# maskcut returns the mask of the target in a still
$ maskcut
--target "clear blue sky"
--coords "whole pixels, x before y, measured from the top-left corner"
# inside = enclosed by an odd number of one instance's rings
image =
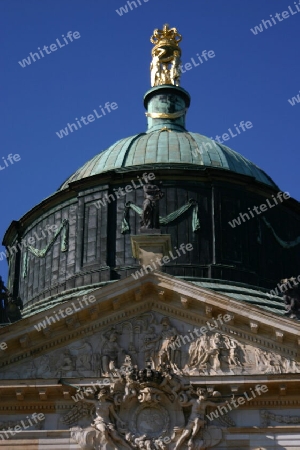
[[[254,127],[227,141],[227,145],[251,160],[267,172],[283,191],[288,191],[293,198],[300,199],[299,173],[299,137],[300,103],[292,107],[287,101],[300,92],[299,68],[300,12],[283,20],[255,35],[249,30],[274,15],[288,10],[288,6],[297,11],[293,0],[270,1],[266,0],[147,0],[140,0],[141,5],[121,17],[115,11],[126,4],[125,0],[0,0],[2,89],[0,165],[9,153],[20,155],[21,160],[0,171],[2,189],[0,234],[1,239],[12,220],[17,220],[30,209],[55,191],[63,181],[89,159],[119,139],[145,130],[146,122],[142,101],[144,93],[150,88],[149,72],[151,44],[149,39],[154,29],[159,28],[166,22],[176,27],[183,36],[182,46],[182,62],[189,62],[204,50],[214,50],[216,57],[183,74],[181,84],[193,97],[187,120],[187,129],[212,137],[222,134],[243,120],[252,122]],[[105,102],[116,102],[119,107],[108,115],[61,139],[55,133],[77,117],[86,116]],[[54,44],[58,38],[62,44],[68,31],[78,31],[81,37],[38,60],[23,68],[18,63],[40,48]],[[6,278],[6,261],[0,261],[0,273]]]

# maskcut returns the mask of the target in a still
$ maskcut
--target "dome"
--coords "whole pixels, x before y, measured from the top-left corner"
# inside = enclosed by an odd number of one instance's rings
[[[299,226],[299,204],[290,198],[281,205],[274,195],[279,189],[268,175],[245,157],[224,145],[198,133],[188,131],[185,124],[186,116],[191,101],[190,94],[179,86],[170,84],[157,84],[146,93],[144,99],[148,127],[140,133],[119,140],[87,162],[63,183],[58,191],[28,212],[18,221],[12,222],[3,239],[9,259],[9,273],[8,288],[13,289],[15,297],[20,297],[24,303],[24,317],[43,310],[79,295],[85,295],[95,289],[101,289],[124,279],[135,280],[153,268],[142,265],[134,244],[139,241],[149,254],[146,243],[169,242],[170,249],[176,249],[177,256],[162,266],[158,271],[251,304],[263,307],[268,311],[284,314],[281,298],[269,298],[269,292],[279,293],[274,287],[280,279],[288,278],[300,264],[297,233]],[[137,187],[132,180],[146,172],[154,172],[160,199],[156,211],[159,220],[148,229],[140,223],[148,188],[141,182]],[[193,251],[177,255],[182,243],[191,243]],[[50,234],[55,225],[56,231]]]
[[[115,143],[106,150],[98,154],[86,163],[64,182],[60,189],[65,189],[69,183],[88,177],[100,174],[111,170],[146,165],[161,167],[166,166],[173,167],[179,164],[183,167],[202,168],[211,167],[229,171],[253,177],[259,182],[263,183],[276,188],[277,187],[270,177],[261,169],[240,154],[221,144],[197,133],[162,128],[162,129],[139,134],[122,139]]]
[[[224,145],[197,133],[188,132],[185,127],[185,121],[186,113],[190,105],[190,95],[183,88],[176,86],[167,86],[163,85],[154,87],[145,94],[144,103],[148,120],[148,130],[142,133],[122,139],[110,146],[107,150],[103,151],[87,162],[63,183],[60,189],[66,189],[69,183],[117,169],[136,168],[149,165],[152,170],[167,167],[188,169],[193,168],[203,169],[211,167],[253,177],[257,181],[276,188],[278,187],[267,174],[246,158]]]

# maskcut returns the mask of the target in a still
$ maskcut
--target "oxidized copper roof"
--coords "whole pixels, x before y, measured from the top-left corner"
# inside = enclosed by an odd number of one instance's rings
[[[224,145],[216,142],[200,134],[186,131],[170,130],[164,128],[160,130],[150,131],[122,139],[115,143],[106,150],[98,154],[86,163],[64,182],[60,189],[65,189],[69,183],[80,180],[84,178],[103,173],[111,170],[129,167],[149,165],[161,165],[165,164],[172,165],[183,164],[201,167],[212,167],[230,171],[254,177],[258,181],[267,185],[277,188],[276,184],[272,180],[265,172],[243,156]]]

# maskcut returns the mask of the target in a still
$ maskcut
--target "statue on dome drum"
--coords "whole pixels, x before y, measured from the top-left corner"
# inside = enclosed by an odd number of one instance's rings
[[[0,323],[7,323],[9,322],[6,311],[7,305],[7,290],[5,286],[1,276],[0,277]]]
[[[150,66],[151,78],[151,86],[166,85],[174,85],[179,86],[181,73],[180,66],[181,62],[180,58],[181,54],[181,50],[178,44],[182,41],[182,36],[178,32],[176,28],[169,28],[169,24],[165,24],[162,30],[155,29],[150,41],[155,45],[152,50],[152,61]]]
[[[160,229],[159,218],[159,212],[158,201],[164,197],[164,194],[158,186],[154,184],[149,183],[143,186],[144,194],[143,210],[142,215],[142,219],[140,223],[141,225],[141,229]]]
[[[20,297],[14,297],[12,293],[5,287],[2,277],[0,277],[0,323],[12,323],[17,321],[22,318],[20,309],[21,311],[23,308],[23,303]]]
[[[285,303],[285,307],[287,311],[285,314],[288,318],[300,319],[300,292],[299,283],[292,284],[295,279],[293,277],[289,279],[285,279],[281,280],[281,289],[283,285],[287,288],[284,292],[283,298]]]

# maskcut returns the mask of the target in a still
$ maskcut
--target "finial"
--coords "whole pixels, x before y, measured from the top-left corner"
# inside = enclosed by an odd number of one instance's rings
[[[164,24],[162,30],[155,29],[150,39],[154,46],[152,50],[152,60],[150,68],[151,74],[151,86],[166,85],[172,85],[179,86],[181,73],[180,69],[181,59],[180,61],[181,51],[179,44],[182,40],[182,36],[178,32],[176,28],[169,28],[169,24]]]

